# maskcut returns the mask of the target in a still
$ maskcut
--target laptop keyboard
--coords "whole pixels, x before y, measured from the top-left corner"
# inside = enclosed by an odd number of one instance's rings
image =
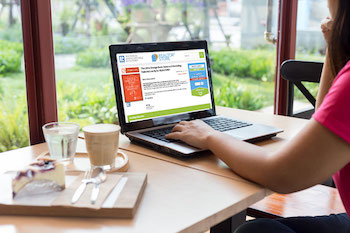
[[[169,127],[154,130],[141,133],[142,134],[165,142],[173,142],[177,140],[167,139],[166,140],[165,135],[171,133],[172,131],[173,126]]]
[[[244,122],[231,119],[224,118],[218,117],[219,118],[208,119],[202,120],[214,129],[223,132],[235,129],[246,127],[252,125],[252,124]],[[141,134],[166,142],[173,142],[178,140],[165,139],[165,135],[171,133],[173,126],[169,127],[168,127],[149,131],[141,133]]]

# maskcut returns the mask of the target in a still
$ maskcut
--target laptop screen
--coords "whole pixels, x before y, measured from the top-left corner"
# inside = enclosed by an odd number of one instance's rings
[[[129,123],[170,116],[212,109],[212,105],[211,90],[208,75],[208,71],[206,53],[205,49],[188,49],[184,50],[162,51],[122,53],[115,54],[116,57],[118,73],[124,111],[125,123]]]
[[[157,126],[170,124],[185,120],[198,119],[216,115],[214,98],[212,88],[211,71],[208,52],[207,41],[200,41],[163,42],[151,43],[127,44],[118,44],[109,46],[118,113],[118,118],[122,133]]]

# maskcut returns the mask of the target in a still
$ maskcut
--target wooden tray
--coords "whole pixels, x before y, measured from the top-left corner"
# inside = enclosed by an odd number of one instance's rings
[[[0,215],[18,215],[41,216],[87,217],[129,218],[132,218],[134,215],[140,203],[147,181],[147,175],[144,173],[113,173],[122,175],[122,177],[111,193],[115,201],[107,206],[105,205],[108,198],[104,202],[101,208],[93,208],[70,206],[52,206],[51,204],[62,192],[54,192],[29,196],[12,200],[11,175],[5,174],[0,176],[0,184],[2,188],[0,190]],[[66,175],[66,185],[67,187],[78,177],[73,175]]]

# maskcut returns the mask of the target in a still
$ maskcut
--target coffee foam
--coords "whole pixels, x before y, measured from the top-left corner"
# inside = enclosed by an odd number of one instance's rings
[[[120,130],[120,126],[112,124],[94,124],[96,125],[91,125],[83,127],[83,131],[89,133],[110,133],[115,132]]]

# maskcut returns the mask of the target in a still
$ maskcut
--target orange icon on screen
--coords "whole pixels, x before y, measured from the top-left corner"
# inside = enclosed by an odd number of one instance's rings
[[[142,89],[141,85],[140,74],[129,74],[127,75],[122,75],[123,86],[125,99],[125,102],[130,102],[139,101],[143,100]]]
[[[126,73],[139,73],[139,67],[128,67],[130,68],[126,68]]]

